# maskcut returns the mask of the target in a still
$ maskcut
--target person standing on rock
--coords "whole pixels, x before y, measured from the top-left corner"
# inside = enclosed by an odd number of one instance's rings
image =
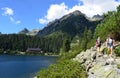
[[[98,53],[100,54],[100,53],[101,49],[100,51],[101,47],[101,41],[99,36],[96,41],[96,45]]]
[[[113,45],[114,41],[112,37],[111,36],[110,34],[106,40],[106,45],[108,49],[107,54],[108,52],[108,57],[110,55],[111,57],[113,50]]]

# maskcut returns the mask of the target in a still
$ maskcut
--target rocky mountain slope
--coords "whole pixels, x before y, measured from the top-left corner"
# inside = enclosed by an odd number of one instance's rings
[[[120,78],[120,69],[118,69],[117,64],[120,64],[120,58],[117,58],[114,53],[111,57],[106,56],[108,55],[106,54],[102,54],[99,56],[95,48],[93,46],[92,48],[87,50],[84,52],[84,51],[79,54],[74,58],[73,59],[74,61],[78,61],[80,63],[84,66],[85,66],[87,74],[88,74],[88,78]],[[104,52],[105,45],[103,44],[101,48],[101,51]],[[115,46],[120,45],[120,43],[118,44]]]
[[[66,15],[59,19],[57,19],[53,21],[48,23],[46,27],[41,30],[39,29],[34,29],[30,31],[26,28],[25,28],[19,32],[19,34],[23,34],[30,35],[35,36],[33,35],[44,36],[52,34],[62,32],[60,33],[71,35],[69,36],[73,36],[77,34],[81,34],[80,35],[84,32],[85,28],[90,29],[93,33],[94,31],[94,30],[99,22],[103,19],[102,16],[98,15],[93,16],[93,18],[90,18],[86,17],[86,15],[77,10],[73,12]]]
[[[45,28],[39,31],[37,35],[42,36],[49,35],[53,33],[60,32],[65,33],[69,35],[73,36],[77,34],[82,34],[85,28],[87,28],[93,31],[95,30],[93,29],[95,29],[97,24],[99,23],[101,19],[99,20],[91,21],[88,19],[87,18],[84,14],[77,10],[71,13],[66,15],[59,19],[57,19],[49,23],[48,24]]]

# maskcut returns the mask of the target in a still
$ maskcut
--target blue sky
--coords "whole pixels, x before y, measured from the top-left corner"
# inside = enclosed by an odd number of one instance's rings
[[[54,20],[54,19],[58,19],[62,17],[62,16],[67,14],[76,10],[79,10],[84,13],[88,16],[91,17],[96,14],[101,14],[108,11],[109,10],[115,10],[116,6],[118,6],[120,4],[119,0],[0,0],[0,32],[5,33],[16,33],[23,29],[24,28],[26,28],[30,30],[37,28],[41,29],[45,27],[47,23]]]

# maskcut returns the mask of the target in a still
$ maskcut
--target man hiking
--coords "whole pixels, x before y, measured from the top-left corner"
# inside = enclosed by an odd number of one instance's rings
[[[113,45],[114,41],[111,36],[110,34],[106,40],[106,45],[108,49],[107,53],[108,51],[108,57],[110,55],[111,57],[113,50]]]

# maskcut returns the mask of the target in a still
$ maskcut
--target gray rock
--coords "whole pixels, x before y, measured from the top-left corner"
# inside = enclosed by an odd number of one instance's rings
[[[120,58],[116,58],[115,54],[114,54],[110,57],[111,56],[101,54],[99,57],[95,47],[90,47],[92,48],[85,51],[85,52],[83,51],[79,54],[72,60],[74,60],[78,61],[80,63],[85,66],[87,74],[88,74],[88,77],[86,78],[120,78],[120,69],[117,68],[117,64],[120,64]],[[101,47],[101,51],[104,51],[105,46],[106,48],[105,43],[103,43],[103,45]]]
[[[91,51],[91,59],[93,62],[96,58],[96,56],[97,52],[95,51]]]
[[[105,66],[97,65],[89,71],[93,72],[90,74],[90,72],[88,78],[118,78],[120,77],[119,75],[119,73],[118,75],[114,67],[115,66],[109,65]],[[119,76],[119,77],[118,77],[118,76]]]
[[[91,47],[91,51],[97,51],[97,47],[93,46],[95,47]]]
[[[116,64],[120,64],[120,58],[116,58],[115,61]]]

